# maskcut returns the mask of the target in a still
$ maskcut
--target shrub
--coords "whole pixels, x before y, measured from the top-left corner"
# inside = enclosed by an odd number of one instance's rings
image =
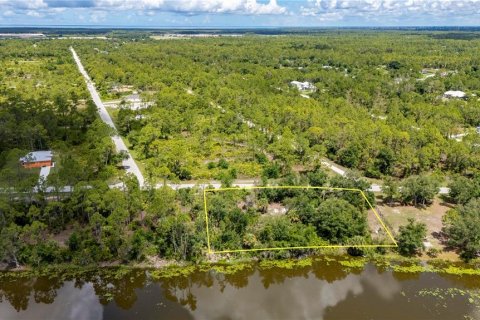
[[[400,226],[399,231],[398,244],[398,248],[399,252],[403,255],[411,256],[418,253],[418,251],[424,249],[423,241],[426,236],[427,229],[425,224],[421,223],[415,223],[413,218],[408,219],[408,224],[404,226]]]

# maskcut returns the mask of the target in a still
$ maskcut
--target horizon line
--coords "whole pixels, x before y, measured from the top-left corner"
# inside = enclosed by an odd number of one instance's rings
[[[286,28],[309,29],[341,28],[369,29],[374,28],[480,28],[480,25],[367,25],[363,26],[357,25],[347,26],[349,25],[327,26],[302,26],[296,25],[274,26],[220,26],[222,25],[214,26],[161,26],[139,25],[97,25],[75,24],[57,24],[59,25],[52,24],[38,25],[18,24],[12,25],[0,24],[0,28],[77,28],[94,29],[99,28],[122,29],[282,29]]]

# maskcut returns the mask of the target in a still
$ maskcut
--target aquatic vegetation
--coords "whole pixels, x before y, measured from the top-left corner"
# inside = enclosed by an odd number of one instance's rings
[[[391,267],[394,272],[407,273],[412,273],[429,272],[433,272],[433,268],[430,266],[418,265],[414,264],[416,265],[392,265]]]
[[[104,293],[103,293],[102,297],[106,299],[109,303],[110,302],[114,300],[114,294],[110,292],[106,292]]]
[[[386,269],[390,267],[391,265],[391,261],[383,257],[377,257],[371,261],[377,268]]]
[[[211,270],[215,271],[213,272],[229,275],[231,275],[244,270],[253,268],[253,264],[249,262],[236,262],[234,263],[229,263],[211,264],[205,263],[198,266],[198,270],[202,272],[207,272]]]
[[[453,265],[451,265],[446,268],[439,270],[439,272],[456,275],[480,275],[480,269],[475,269],[462,267],[458,267]]]
[[[1,272],[0,273],[0,280],[7,279],[27,279],[32,277],[33,275],[33,273],[29,271],[11,272],[7,271],[3,271]]]
[[[152,279],[157,280],[164,278],[182,277],[186,277],[190,275],[194,272],[196,271],[196,266],[192,265],[188,265],[182,266],[173,265],[167,267],[151,271],[149,273]]]
[[[336,259],[327,255],[323,257],[323,260],[328,262],[332,261],[336,261]]]
[[[291,269],[304,267],[308,267],[312,266],[313,260],[310,256],[309,258],[300,259],[296,260],[291,259],[285,260],[264,260],[260,261],[259,266],[262,269],[280,268],[285,269]]]
[[[121,279],[127,276],[132,270],[133,269],[124,266],[120,266],[122,267],[115,268],[114,273],[113,275],[116,280]]]
[[[444,301],[448,299],[453,299],[459,297],[465,297],[469,304],[475,306],[476,308],[480,308],[480,290],[467,290],[456,288],[436,288],[434,289],[424,289],[419,291],[418,295],[422,297],[433,297],[439,300]]]
[[[345,260],[339,261],[340,264],[345,267],[352,268],[361,268],[363,269],[367,262],[367,260],[365,259],[351,259],[349,260]]]

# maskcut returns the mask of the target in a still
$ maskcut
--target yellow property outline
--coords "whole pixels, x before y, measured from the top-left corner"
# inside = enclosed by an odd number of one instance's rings
[[[207,207],[207,199],[206,194],[209,192],[239,190],[273,189],[314,189],[325,190],[350,191],[359,192],[363,197],[388,235],[393,244],[366,245],[354,245],[358,248],[368,248],[391,247],[396,248],[399,247],[391,232],[382,220],[362,190],[359,189],[349,188],[325,187],[317,186],[255,186],[251,187],[233,187],[213,189],[204,189],[204,208],[206,227],[207,243],[208,254],[234,253],[239,252],[267,251],[280,250],[306,249],[329,248],[348,248],[353,246],[351,245],[332,245],[310,246],[282,247],[264,248],[240,249],[216,251],[212,251],[210,245],[209,223]]]

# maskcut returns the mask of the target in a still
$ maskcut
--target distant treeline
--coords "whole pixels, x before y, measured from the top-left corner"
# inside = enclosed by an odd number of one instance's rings
[[[474,32],[480,31],[480,27],[474,26],[432,26],[424,27],[420,26],[406,27],[401,26],[395,27],[293,27],[287,27],[283,28],[273,27],[229,28],[153,28],[138,26],[125,27],[115,26],[102,27],[98,28],[87,26],[71,26],[23,27],[0,27],[0,33],[41,33],[52,36],[73,35],[105,35],[114,34],[135,37],[138,33],[165,34],[169,34],[173,33],[180,34],[246,34],[269,35],[296,35],[331,32],[336,30],[341,31],[359,31],[363,30],[368,31],[404,31],[435,32],[440,31],[449,33],[435,34],[431,34],[432,37],[440,39],[464,39],[468,40],[480,37],[480,34]]]

